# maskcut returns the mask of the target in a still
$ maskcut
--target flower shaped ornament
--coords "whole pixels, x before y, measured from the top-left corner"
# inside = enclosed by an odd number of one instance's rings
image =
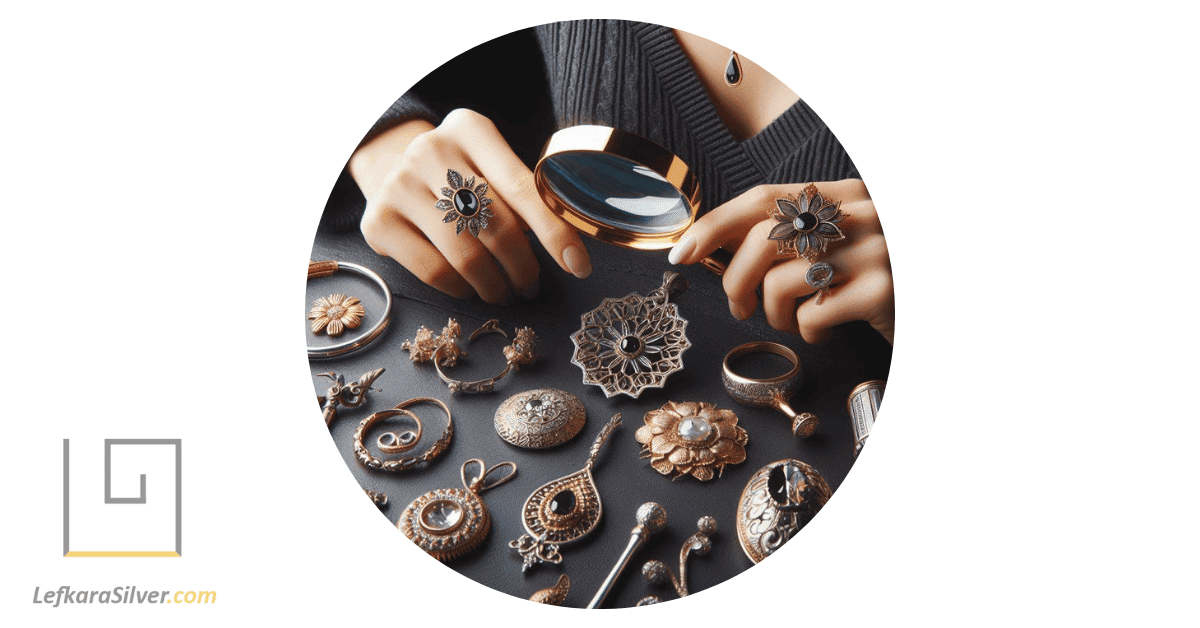
[[[583,383],[601,386],[607,398],[621,393],[636,399],[645,388],[662,388],[669,375],[683,368],[682,353],[692,345],[686,335],[687,321],[679,316],[677,306],[668,302],[668,284],[675,280],[673,275],[664,279],[664,286],[644,297],[635,293],[620,299],[605,299],[598,308],[582,315],[580,329],[570,336],[576,348],[571,361],[583,369]]]
[[[701,402],[668,403],[661,408],[647,413],[644,418],[645,425],[637,430],[635,437],[644,447],[643,458],[649,458],[654,469],[664,475],[676,474],[676,478],[689,475],[704,482],[722,474],[725,465],[742,463],[746,457],[745,446],[748,441],[748,433],[737,424],[738,418],[734,412]]]
[[[365,314],[365,309],[360,303],[359,299],[341,294],[333,294],[329,296],[317,299],[308,314],[307,319],[311,321],[311,329],[314,334],[318,334],[323,330],[331,337],[340,335],[346,328],[355,329],[360,325]]]
[[[828,244],[846,238],[837,225],[848,215],[840,210],[841,201],[831,202],[820,194],[815,186],[810,184],[793,200],[776,198],[776,207],[771,209],[771,216],[778,221],[767,237],[775,241],[779,255],[790,253],[813,262],[825,251]]]
[[[488,207],[493,200],[485,197],[489,187],[485,181],[475,186],[476,176],[464,180],[461,174],[448,168],[447,180],[450,187],[443,187],[440,193],[447,198],[437,200],[436,209],[446,212],[443,218],[444,223],[456,222],[456,235],[461,234],[465,227],[474,236],[478,237],[480,231],[487,228],[489,219],[495,216]]]

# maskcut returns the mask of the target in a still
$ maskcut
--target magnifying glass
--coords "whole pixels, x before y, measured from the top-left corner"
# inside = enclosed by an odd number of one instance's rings
[[[551,210],[580,231],[605,242],[641,250],[659,250],[671,248],[696,219],[700,206],[699,181],[683,160],[658,144],[638,135],[603,126],[581,125],[559,130],[550,137],[535,170],[535,182],[543,200]],[[723,274],[728,262],[710,256],[700,263],[718,275]]]

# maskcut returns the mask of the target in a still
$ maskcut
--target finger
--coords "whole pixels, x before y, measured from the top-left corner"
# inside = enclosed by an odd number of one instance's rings
[[[539,269],[536,259],[525,236],[522,223],[502,199],[496,198],[485,181],[472,173],[473,166],[464,166],[464,170],[458,170],[460,185],[472,191],[478,205],[471,216],[463,216],[456,207],[454,198],[458,191],[451,184],[449,174],[431,182],[439,197],[437,204],[444,212],[442,220],[450,220],[457,230],[458,221],[466,221],[466,231],[470,231],[497,261],[506,276],[508,285],[521,295],[528,298],[537,295]],[[470,218],[477,218],[478,233],[471,231]]]
[[[484,224],[490,225],[493,217],[481,203],[469,216],[452,209],[443,209],[447,206],[438,202],[448,200],[441,194],[441,188],[448,188],[447,173],[443,170],[441,180],[443,184],[434,191],[429,181],[423,186],[409,186],[410,193],[409,202],[412,208],[409,217],[484,301],[490,303],[508,303],[512,298],[512,292],[508,282],[491,253],[478,238]],[[441,167],[460,173],[470,170],[464,163],[441,161]]]
[[[591,261],[577,232],[549,209],[541,199],[536,187],[533,174],[514,153],[491,121],[472,111],[459,109],[452,112],[444,119],[443,126],[471,140],[463,143],[467,155],[500,198],[533,230],[541,243],[563,269],[580,278],[588,277],[592,270]]]
[[[411,224],[389,206],[381,204],[374,204],[365,211],[360,227],[367,242],[375,252],[391,258],[414,274],[422,282],[456,298],[468,298],[476,294],[471,286],[433,245]]]
[[[697,262],[719,248],[732,248],[743,240],[750,229],[765,217],[771,216],[777,200],[793,198],[804,190],[808,184],[758,185],[699,218],[688,230],[668,255],[668,261],[674,264],[689,264]],[[859,178],[814,184],[822,195],[833,201],[843,201],[843,210],[847,213],[842,229],[855,229],[865,233],[881,233],[879,222],[865,185]]]
[[[833,326],[855,320],[866,320],[890,338],[891,329],[881,329],[888,320],[894,319],[894,297],[891,274],[881,271],[873,271],[854,278],[844,285],[838,286],[818,305],[815,299],[809,299],[802,303],[796,313],[799,331],[805,341],[814,344],[829,339]]]
[[[764,220],[751,229],[731,261],[722,278],[723,286],[729,300],[730,310],[734,317],[740,320],[744,320],[752,315],[757,305],[756,289],[768,271],[780,258],[775,241],[766,238],[773,224],[772,220]]]
[[[806,276],[812,264],[803,258],[797,258],[777,264],[768,270],[763,280],[763,308],[768,322],[773,328],[798,334],[798,325],[796,317],[796,300],[816,292],[815,288],[808,284]],[[857,276],[873,269],[890,269],[885,242],[881,234],[867,236],[852,243],[836,243],[821,260],[831,265],[834,271],[833,286],[847,283]]]
[[[668,261],[673,264],[692,264],[702,259],[717,249],[743,240],[749,231],[760,222],[770,216],[769,209],[777,196],[775,186],[758,186],[719,206],[698,219],[684,234],[668,255]]]

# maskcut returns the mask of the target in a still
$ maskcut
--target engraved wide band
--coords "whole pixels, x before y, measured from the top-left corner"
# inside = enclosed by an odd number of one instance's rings
[[[788,399],[798,390],[802,380],[802,367],[798,355],[791,349],[779,343],[759,341],[744,344],[733,349],[724,358],[722,368],[722,380],[728,394],[737,401],[758,407],[777,407],[777,398]],[[763,352],[775,354],[787,359],[793,365],[785,374],[769,378],[755,378],[743,376],[734,372],[731,365],[736,359],[750,354]]]

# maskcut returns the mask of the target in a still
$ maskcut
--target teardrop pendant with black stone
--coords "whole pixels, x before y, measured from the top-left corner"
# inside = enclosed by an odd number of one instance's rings
[[[522,513],[526,534],[508,544],[517,550],[523,560],[522,572],[539,563],[560,563],[559,545],[576,541],[590,533],[598,525],[603,513],[601,499],[592,474],[592,466],[600,449],[615,428],[620,425],[620,414],[615,414],[598,435],[589,452],[588,461],[582,469],[569,475],[549,482],[534,490],[526,500]]]
[[[736,52],[731,51],[729,59],[726,66],[724,76],[726,84],[731,87],[735,87],[739,85],[742,79],[742,68],[740,58]]]

